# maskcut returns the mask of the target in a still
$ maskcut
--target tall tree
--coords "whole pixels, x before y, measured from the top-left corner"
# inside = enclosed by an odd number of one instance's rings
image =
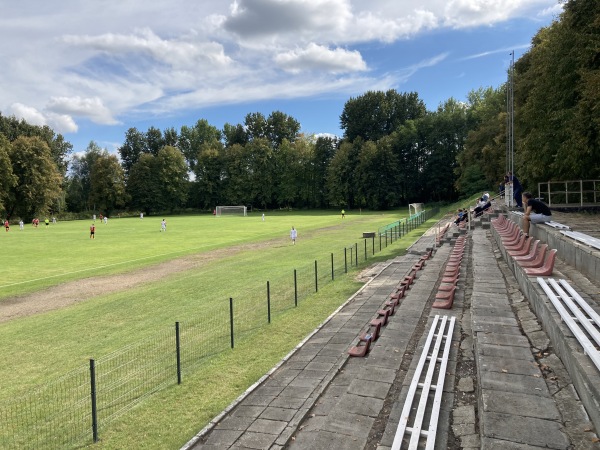
[[[165,146],[158,153],[156,157],[156,173],[160,188],[161,194],[159,198],[161,203],[160,208],[171,211],[184,205],[188,196],[188,168],[184,157],[181,151],[175,147]]]
[[[156,173],[156,157],[148,153],[142,154],[136,163],[131,168],[126,187],[127,193],[130,200],[129,205],[130,207],[150,215],[158,210],[160,206],[157,201],[161,196],[161,186]]]
[[[84,154],[80,156],[76,155],[72,158],[70,171],[66,181],[66,198],[68,209],[74,212],[86,211],[91,209],[90,199],[91,187],[91,171],[95,161],[104,153],[98,144],[92,141],[88,145]]]
[[[206,119],[199,119],[193,127],[183,126],[181,128],[178,146],[188,163],[190,170],[194,171],[197,161],[199,153],[203,145],[207,143],[211,145],[221,141],[222,135],[219,129],[209,124]]]
[[[155,156],[156,156],[161,149],[166,145],[165,140],[160,129],[151,126],[145,133],[145,140],[147,147],[147,152]]]
[[[213,208],[220,203],[222,184],[222,178],[224,162],[223,151],[221,143],[216,142],[212,145],[206,143],[200,151],[197,163],[194,170],[195,178],[195,188],[197,193],[195,197],[200,207],[204,209]]]
[[[269,116],[267,120],[267,136],[266,136],[273,146],[275,148],[280,146],[284,139],[291,143],[293,143],[298,136],[300,129],[300,123],[292,117],[280,111],[274,111]]]
[[[314,172],[313,185],[313,193],[314,202],[311,206],[318,208],[322,208],[327,206],[327,200],[328,196],[327,189],[327,171],[331,161],[337,149],[338,142],[337,138],[325,136],[321,136],[316,139],[313,157]]]
[[[40,137],[28,137],[20,136],[8,148],[8,155],[11,162],[13,175],[17,178],[16,184],[9,190],[6,202],[6,210],[11,217],[18,216],[26,220],[30,220],[37,214],[46,214],[52,204],[62,193],[62,176],[52,156],[51,150],[47,143]]]
[[[93,203],[95,211],[99,211],[108,216],[116,209],[125,206],[127,200],[125,180],[125,175],[124,171],[115,155],[111,155],[104,151],[95,161],[91,169],[90,178],[91,187],[90,200]]]
[[[2,134],[0,134],[0,211],[4,211],[5,201],[8,197],[10,190],[16,185],[17,179],[13,173],[9,154],[11,145],[6,137]]]
[[[388,90],[387,92],[375,91],[370,91],[356,98],[352,98],[347,101],[340,117],[340,123],[346,139],[352,141],[359,137],[365,140],[375,141],[391,133],[408,120],[414,120],[424,116],[427,111],[424,102],[420,100],[416,92],[406,93],[401,94],[394,90]]]
[[[132,127],[127,130],[124,143],[119,147],[118,151],[121,157],[122,165],[126,175],[128,174],[132,167],[137,161],[142,154],[148,152],[148,147],[145,134]]]

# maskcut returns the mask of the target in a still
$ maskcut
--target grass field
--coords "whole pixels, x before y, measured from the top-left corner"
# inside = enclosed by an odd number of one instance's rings
[[[337,213],[325,212],[268,214],[264,223],[259,214],[242,217],[187,216],[167,217],[167,233],[160,233],[161,217],[110,219],[108,224],[96,223],[96,239],[89,240],[90,221],[62,222],[34,229],[29,225],[22,231],[15,227],[0,236],[4,256],[0,295],[0,318],[3,302],[12,302],[16,295],[42,303],[49,287],[66,284],[84,285],[92,278],[100,281],[92,284],[95,296],[43,314],[36,314],[0,323],[0,352],[7,363],[0,365],[0,402],[72,370],[86,365],[89,358],[98,358],[155,335],[175,322],[212,314],[224,307],[230,298],[244,298],[249,292],[264,291],[266,280],[275,286],[283,280],[288,283],[294,269],[310,268],[316,259],[321,267],[327,267],[331,252],[340,255],[345,247],[361,241],[362,231],[371,231],[401,218],[406,211],[392,213],[348,214],[343,221]],[[341,276],[301,302],[298,308],[282,309],[269,327],[269,342],[257,345],[257,335],[262,331],[251,332],[232,350],[219,354],[191,373],[187,373],[184,384],[167,388],[149,399],[102,431],[102,441],[94,448],[178,448],[243,391],[277,362],[360,286],[354,279],[357,268],[353,266],[348,276]],[[359,267],[386,259],[400,252],[425,230],[425,225],[365,262],[361,261]],[[133,271],[143,272],[159,266],[166,273],[158,273],[131,288],[127,283],[117,287],[110,277],[120,273],[122,282]],[[170,272],[169,267],[178,265],[182,257],[193,258],[189,267]],[[291,246],[288,232],[292,225],[298,229],[297,245]],[[103,279],[108,293],[103,295]]]

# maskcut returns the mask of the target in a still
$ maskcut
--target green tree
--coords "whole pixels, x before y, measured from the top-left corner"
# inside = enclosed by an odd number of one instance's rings
[[[416,92],[406,93],[401,94],[394,90],[388,90],[387,92],[375,91],[370,91],[356,98],[349,99],[344,106],[340,119],[340,124],[346,140],[353,141],[359,137],[365,140],[375,141],[390,134],[408,120],[414,120],[424,116],[427,111],[424,102],[420,100]]]
[[[62,175],[53,158],[51,150],[47,143],[40,137],[27,137],[21,136],[14,140],[8,148],[8,156],[11,162],[13,175],[17,178],[13,187],[9,189],[6,201],[6,210],[10,217],[18,216],[26,220],[30,220],[37,214],[46,214],[52,204],[62,193]]]
[[[94,211],[98,211],[109,217],[115,209],[124,207],[127,200],[125,178],[125,174],[116,156],[104,151],[95,161],[91,169],[90,178],[90,201],[94,206]]]
[[[183,206],[187,200],[189,187],[188,170],[184,155],[179,149],[169,146],[164,146],[158,153],[155,159],[156,163],[156,175],[159,185],[161,194],[158,198],[160,201],[160,208],[172,211],[175,209]]]
[[[129,174],[131,168],[137,161],[143,153],[148,153],[148,147],[145,134],[132,127],[127,130],[124,143],[119,147],[118,151],[120,155],[125,174]]]
[[[127,182],[126,189],[130,201],[129,206],[135,209],[144,212],[149,215],[157,211],[161,207],[157,201],[161,195],[161,188],[160,183],[157,177],[156,168],[155,157],[149,153],[145,153],[140,156],[138,160],[131,168]]]
[[[359,159],[357,168],[358,188],[358,206],[373,209],[387,209],[397,204],[397,196],[395,195],[394,184],[395,175],[397,172],[397,160],[392,149],[391,140],[386,137],[381,139],[376,143],[370,141],[364,142],[360,150]]]
[[[219,129],[209,124],[206,119],[200,119],[193,127],[183,126],[181,127],[178,146],[188,163],[190,170],[194,172],[199,154],[204,144],[214,145],[222,140],[222,134]]]
[[[91,171],[95,161],[104,153],[98,144],[93,141],[89,143],[85,153],[81,156],[75,155],[71,162],[71,168],[65,184],[67,205],[69,210],[75,212],[90,210],[92,206],[90,203],[91,183]]]
[[[457,177],[456,188],[462,195],[470,195],[479,191],[494,189],[502,181],[506,166],[506,156],[507,150],[506,143],[507,125],[506,98],[506,85],[496,89],[490,87],[471,91],[468,96],[469,103],[468,112],[468,134],[463,148],[457,156],[457,166],[454,171]]]
[[[8,198],[9,192],[17,183],[17,179],[12,170],[12,167],[9,155],[11,145],[3,134],[0,134],[0,211],[4,211],[5,201]]]
[[[322,208],[328,205],[327,201],[328,197],[327,186],[327,174],[330,163],[337,150],[338,142],[337,138],[325,136],[321,136],[316,139],[312,164],[314,166],[313,189],[313,201],[312,206],[318,208]]]
[[[196,192],[195,198],[201,208],[207,209],[216,207],[220,202],[222,186],[222,177],[224,161],[222,144],[216,141],[211,144],[207,143],[201,148],[194,172],[196,179],[194,185]]]
[[[280,111],[274,111],[269,116],[267,120],[267,136],[266,136],[274,148],[279,147],[284,140],[286,140],[291,143],[295,141],[299,134],[300,128],[300,123],[292,117]]]
[[[364,141],[358,137],[353,143],[343,141],[333,157],[328,168],[327,185],[328,195],[330,204],[335,206],[352,208],[356,205],[355,200],[357,192],[357,168],[359,159],[359,155]]]
[[[241,124],[233,125],[226,122],[223,129],[223,134],[226,148],[232,146],[236,144],[243,146],[249,141],[248,135],[243,125]]]

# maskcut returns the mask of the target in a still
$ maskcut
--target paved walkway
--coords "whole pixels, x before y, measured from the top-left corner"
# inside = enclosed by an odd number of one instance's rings
[[[400,280],[433,242],[432,234],[421,238],[407,255],[394,259],[247,395],[217,418],[214,423],[187,444],[183,449],[309,449],[320,450],[369,449],[386,450],[391,448],[410,381],[433,316],[441,311],[430,309],[451,246],[441,246],[424,267],[366,358],[351,358],[346,354]],[[458,293],[452,310],[441,312],[457,318],[445,383],[436,444],[437,449],[474,449],[599,448],[592,443],[592,428],[561,363],[548,349],[548,341],[489,236],[489,231],[478,227],[469,234],[467,255],[462,266]],[[548,381],[549,365],[556,380]]]

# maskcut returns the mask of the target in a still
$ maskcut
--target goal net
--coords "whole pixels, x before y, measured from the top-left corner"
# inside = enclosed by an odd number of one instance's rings
[[[417,216],[418,215],[422,212],[423,212],[423,203],[411,203],[413,204],[409,204],[409,217]]]
[[[247,216],[247,206],[216,206],[216,216]]]

